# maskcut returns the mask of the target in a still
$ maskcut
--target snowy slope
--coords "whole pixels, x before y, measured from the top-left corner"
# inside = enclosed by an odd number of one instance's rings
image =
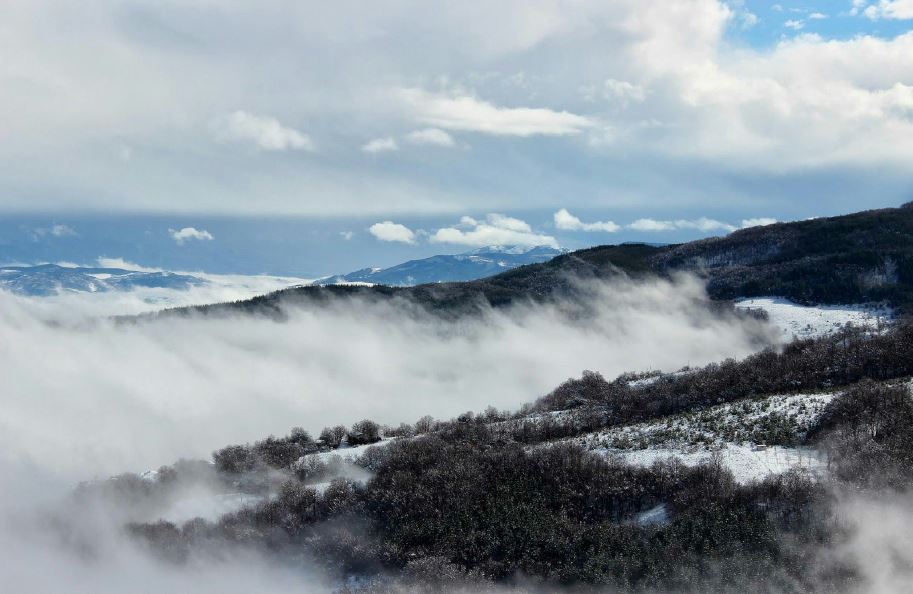
[[[797,304],[787,299],[775,297],[765,297],[739,300],[735,304],[737,308],[761,310],[766,312],[771,323],[781,330],[785,339],[817,337],[836,331],[848,324],[865,327],[876,328],[892,320],[892,311],[887,308],[869,305],[833,305],[805,306]]]
[[[389,268],[367,268],[350,273],[319,280],[318,284],[382,284],[392,286],[412,286],[420,284],[474,280],[497,274],[523,265],[545,262],[565,252],[561,250],[543,246],[527,248],[491,246],[456,255],[438,255],[423,259],[408,261]]]
[[[805,448],[791,448],[780,446],[773,446],[762,448],[747,445],[725,444],[718,448],[708,449],[703,448],[684,451],[674,448],[654,448],[643,450],[616,452],[605,451],[606,455],[614,455],[630,465],[649,466],[659,460],[675,457],[688,466],[694,466],[709,461],[716,455],[721,463],[731,471],[736,481],[743,484],[785,472],[792,469],[802,469],[816,476],[822,476],[826,471],[826,461],[822,455],[813,449]]]
[[[756,400],[746,400],[720,405],[701,411],[677,415],[654,421],[607,429],[568,440],[595,452],[616,457],[630,464],[648,466],[658,460],[674,457],[689,465],[695,465],[719,456],[721,462],[731,470],[738,481],[745,482],[758,479],[793,468],[803,468],[813,473],[822,473],[825,467],[825,461],[813,450],[782,445],[768,445],[772,442],[789,443],[805,435],[835,394],[809,394],[778,395]]]
[[[383,447],[388,445],[397,439],[388,437],[374,443],[350,447],[341,447],[337,449],[305,455],[298,459],[298,464],[302,463],[310,459],[317,459],[324,463],[329,462],[332,458],[337,456],[346,462],[353,462],[363,454],[371,447]]]
[[[89,293],[131,290],[137,288],[150,288],[186,290],[192,287],[206,284],[205,280],[195,276],[164,271],[142,271],[103,267],[78,267],[45,264],[34,266],[13,266],[0,268],[0,287],[16,294],[27,296],[48,296],[66,292],[85,292]]]

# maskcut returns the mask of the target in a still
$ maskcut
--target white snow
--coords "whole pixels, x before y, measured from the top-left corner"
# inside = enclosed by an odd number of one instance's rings
[[[736,481],[743,484],[755,480],[760,480],[768,476],[779,474],[794,468],[804,469],[819,477],[826,471],[826,461],[817,451],[807,448],[793,448],[774,446],[763,448],[747,445],[726,444],[718,449],[703,449],[683,450],[676,448],[653,448],[642,450],[625,451],[615,450],[601,450],[607,455],[616,456],[626,463],[642,466],[649,466],[656,461],[676,457],[689,466],[695,466],[709,460],[715,455],[719,455],[721,463],[731,471]]]
[[[732,471],[737,481],[744,483],[795,468],[802,468],[817,476],[822,473],[826,465],[817,452],[811,449],[756,444],[750,440],[769,433],[756,433],[766,420],[775,419],[781,427],[785,424],[800,434],[809,429],[835,395],[833,393],[777,395],[761,399],[748,399],[642,423],[607,429],[568,440],[600,454],[617,457],[624,462],[647,467],[657,460],[675,457],[688,465],[697,465],[718,454],[723,465]]]
[[[659,371],[654,372],[650,375],[626,382],[630,388],[636,388],[645,387],[653,384],[662,379],[673,378],[685,376],[696,372],[697,370],[689,368],[682,368],[684,369],[669,373],[663,373]]]
[[[785,339],[818,337],[835,332],[847,324],[871,328],[877,328],[893,319],[892,311],[886,307],[871,305],[833,305],[803,306],[784,298],[774,297],[739,299],[735,304],[736,308],[762,310],[766,312],[771,323],[781,330]]]
[[[330,280],[325,281],[322,279],[314,283],[322,286],[332,285],[336,286],[369,287],[373,287],[376,283],[361,281]]]
[[[660,504],[655,507],[648,510],[637,515],[636,519],[636,523],[642,526],[665,524],[669,522],[668,512],[665,504]]]
[[[304,455],[296,463],[301,463],[308,459],[317,459],[325,463],[335,456],[341,457],[343,461],[349,462],[353,462],[366,451],[369,447],[384,447],[399,438],[384,438],[380,441],[372,444],[361,445],[352,447],[342,447],[328,451]]]
[[[808,394],[776,395],[760,399],[747,399],[650,421],[611,428],[577,437],[572,440],[589,449],[611,449],[630,450],[657,447],[682,449],[697,446],[719,446],[728,441],[740,443],[750,443],[759,436],[756,431],[765,420],[774,420],[781,426],[786,424],[798,433],[806,433],[811,426],[835,395],[830,393]]]

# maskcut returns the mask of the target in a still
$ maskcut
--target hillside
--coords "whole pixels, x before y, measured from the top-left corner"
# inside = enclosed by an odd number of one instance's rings
[[[478,591],[497,585],[524,591],[521,575],[549,591],[568,585],[583,591],[709,591],[807,592],[814,591],[856,592],[866,570],[839,552],[852,544],[855,533],[837,492],[855,493],[873,502],[913,486],[913,402],[909,390],[913,328],[902,324],[880,334],[856,330],[799,342],[781,352],[769,350],[750,357],[666,375],[626,374],[610,382],[590,371],[517,412],[489,410],[442,422],[426,417],[393,428],[367,421],[324,429],[316,440],[301,428],[251,444],[230,445],[213,453],[212,463],[186,460],[142,475],[125,475],[82,485],[75,494],[79,506],[105,500],[122,511],[127,532],[168,561],[181,564],[211,553],[227,554],[238,549],[269,552],[279,562],[299,566],[308,559],[319,559],[343,592],[401,592],[456,588]]]
[[[909,305],[913,300],[913,206],[908,204],[901,208],[867,211],[844,216],[777,224],[740,230],[722,238],[713,238],[676,246],[655,255],[650,262],[656,271],[688,270],[699,271],[709,277],[708,290],[713,297],[723,299],[772,295],[783,296],[802,303],[850,303],[886,301],[896,305]]]
[[[586,249],[558,256],[544,263],[522,266],[494,276],[467,282],[437,283],[406,287],[350,285],[328,285],[296,287],[237,302],[167,310],[158,315],[186,315],[194,313],[213,315],[229,315],[242,312],[281,318],[283,306],[313,306],[326,305],[336,299],[357,297],[371,301],[405,299],[441,316],[458,316],[479,311],[480,306],[501,307],[524,301],[541,301],[559,296],[572,296],[580,280],[608,278],[622,271],[634,277],[641,277],[654,274],[649,259],[663,249],[643,244],[630,244]]]
[[[320,305],[337,298],[358,297],[373,300],[403,298],[442,315],[452,316],[477,311],[480,305],[499,307],[528,300],[543,301],[552,298],[573,296],[579,280],[609,278],[622,272],[637,279],[655,275],[666,277],[683,270],[707,278],[707,290],[712,299],[727,300],[742,297],[780,296],[805,304],[844,304],[882,302],[907,312],[913,303],[913,207],[905,207],[867,211],[843,216],[763,226],[736,231],[726,236],[667,246],[640,244],[604,245],[563,254],[543,263],[526,265],[490,277],[472,281],[420,285],[412,287],[366,286],[339,286],[295,287],[240,302],[170,311],[167,315],[191,313],[227,314],[241,311],[282,317],[282,305]]]

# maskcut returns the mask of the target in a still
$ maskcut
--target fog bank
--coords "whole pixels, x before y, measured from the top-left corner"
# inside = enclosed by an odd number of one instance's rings
[[[563,380],[590,368],[611,377],[628,370],[671,369],[749,354],[770,339],[771,331],[759,322],[709,314],[702,284],[685,277],[673,281],[617,282],[587,288],[591,318],[576,319],[559,305],[517,307],[450,324],[402,305],[347,301],[325,309],[291,309],[285,323],[244,316],[228,319],[167,319],[133,325],[116,325],[103,319],[88,319],[76,300],[64,308],[49,308],[46,302],[0,295],[0,377],[4,378],[0,398],[0,452],[76,478],[157,467],[180,457],[207,457],[215,447],[284,433],[295,425],[314,431],[329,423],[350,423],[367,417],[386,424],[413,421],[424,414],[447,417],[488,406],[513,409],[551,390]]]

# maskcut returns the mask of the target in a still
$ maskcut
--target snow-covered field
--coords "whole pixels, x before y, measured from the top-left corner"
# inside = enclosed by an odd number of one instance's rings
[[[736,308],[762,310],[766,312],[771,323],[782,331],[785,339],[817,337],[836,331],[848,324],[872,328],[876,328],[892,320],[892,313],[889,308],[870,305],[803,306],[784,298],[774,297],[739,299],[735,304]]]
[[[351,447],[341,447],[337,449],[302,456],[298,461],[299,464],[310,459],[316,459],[324,463],[328,463],[333,457],[339,457],[345,462],[353,462],[371,447],[384,447],[399,438],[386,437],[375,443],[362,445]]]
[[[617,457],[627,463],[645,466],[672,456],[689,465],[696,465],[717,456],[723,464],[731,470],[739,483],[755,480],[793,468],[803,468],[815,474],[822,473],[826,465],[817,452],[810,449],[769,444],[774,443],[788,443],[801,436],[809,429],[835,394],[816,394],[777,395],[757,400],[747,400],[715,406],[705,410],[672,416],[654,421],[613,428],[569,439],[594,452]]]
[[[800,436],[805,434],[829,402],[834,398],[834,394],[816,394],[775,395],[761,399],[752,399],[723,404],[706,409],[672,416],[648,422],[616,427],[574,438],[576,442],[590,449],[604,448],[624,450],[643,449],[654,447],[688,448],[699,446],[720,446],[726,443],[767,443],[788,441],[789,436]]]
[[[819,476],[826,471],[826,461],[817,451],[806,448],[791,448],[779,446],[768,447],[730,444],[725,444],[719,448],[697,448],[687,452],[676,448],[655,448],[631,451],[603,450],[608,455],[613,455],[632,465],[648,466],[659,460],[675,457],[690,467],[708,461],[714,456],[719,456],[720,462],[732,472],[737,482],[745,483],[772,475],[779,474],[791,469],[800,468]]]

